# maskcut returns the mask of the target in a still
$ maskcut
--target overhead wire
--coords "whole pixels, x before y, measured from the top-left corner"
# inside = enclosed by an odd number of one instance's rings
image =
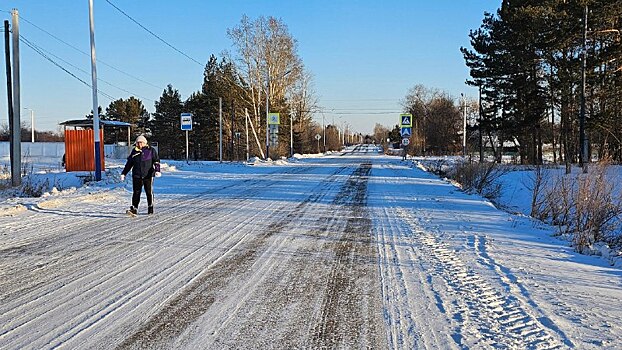
[[[21,15],[20,14],[19,18],[60,42],[69,47],[84,55],[90,57],[90,54],[86,52],[63,40],[55,35],[44,29],[38,26]],[[99,59],[95,61],[102,64],[105,66],[125,75],[131,78],[158,89],[163,89],[163,87],[157,85],[149,82],[133,75],[111,65]]]
[[[191,57],[163,39],[140,23],[124,11],[114,4],[109,0],[104,0],[109,4],[118,11],[133,22],[153,36],[174,50],[202,67],[205,66],[201,62]]]
[[[91,73],[81,68],[76,66],[60,57],[44,49],[40,46],[27,39],[22,35],[20,35],[20,40],[29,42],[29,47],[36,47],[40,51],[48,55],[52,56],[70,66],[79,71],[88,75]],[[97,77],[97,81],[104,83],[112,87],[132,95],[148,101],[155,102],[154,100],[141,96],[125,89],[115,85],[107,81]]]
[[[38,47],[30,42],[26,39],[20,36],[20,41],[22,42],[32,49],[37,53],[56,66],[74,78],[90,88],[92,88],[92,85],[85,81],[63,66],[48,56],[45,52],[41,51]],[[112,96],[97,88],[97,92],[113,101],[115,99]]]

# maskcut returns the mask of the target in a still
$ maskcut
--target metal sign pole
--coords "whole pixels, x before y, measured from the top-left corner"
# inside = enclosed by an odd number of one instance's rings
[[[188,134],[188,130],[186,130],[186,161],[190,160],[189,159],[189,149]]]

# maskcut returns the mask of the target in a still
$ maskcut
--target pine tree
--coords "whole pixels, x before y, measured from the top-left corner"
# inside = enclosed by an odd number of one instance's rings
[[[157,142],[160,155],[161,158],[176,159],[183,159],[185,156],[185,134],[181,130],[181,115],[184,111],[183,104],[179,92],[169,84],[158,101],[154,102],[156,110],[153,114],[153,119],[150,124],[153,135],[152,142]]]

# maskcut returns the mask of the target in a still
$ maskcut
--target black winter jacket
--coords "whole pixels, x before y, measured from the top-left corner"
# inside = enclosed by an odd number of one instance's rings
[[[146,178],[155,176],[155,172],[160,172],[160,160],[156,149],[149,146],[145,146],[141,149],[135,146],[128,157],[124,168],[121,174],[126,175],[131,169],[133,178]]]

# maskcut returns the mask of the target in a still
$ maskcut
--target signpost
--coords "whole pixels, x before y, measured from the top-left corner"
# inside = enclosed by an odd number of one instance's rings
[[[412,114],[405,113],[400,115],[400,124],[401,128],[400,132],[402,137],[402,143],[403,158],[405,161],[407,154],[407,147],[410,142],[410,138],[412,135],[412,130],[413,118]]]
[[[268,116],[269,138],[268,138],[270,146],[274,147],[278,146],[278,135],[280,120],[280,114],[278,113],[269,113]],[[265,156],[269,157],[269,155]]]
[[[320,151],[319,140],[320,140],[322,136],[320,134],[316,134],[315,137],[316,141],[317,139],[318,144],[317,149],[318,147],[318,153],[320,153]]]
[[[402,128],[412,128],[412,124],[413,120],[412,114],[401,114],[400,117],[400,124]]]
[[[192,131],[192,119],[193,115],[190,113],[181,113],[181,129],[182,131],[186,130],[186,161],[188,161],[189,157],[189,148],[188,143],[189,145],[188,136],[188,131]]]

